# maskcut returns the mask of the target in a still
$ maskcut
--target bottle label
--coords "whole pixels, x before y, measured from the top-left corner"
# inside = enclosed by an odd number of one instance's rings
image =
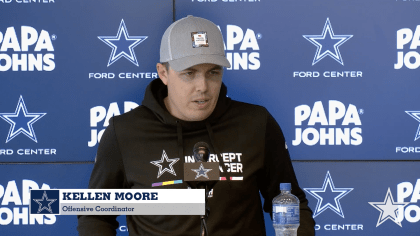
[[[274,204],[273,207],[273,224],[299,224],[299,205],[297,204],[286,205]]]

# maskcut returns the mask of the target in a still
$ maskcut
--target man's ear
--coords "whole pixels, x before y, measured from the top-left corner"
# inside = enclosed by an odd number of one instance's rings
[[[159,77],[164,84],[167,85],[168,81],[168,75],[169,71],[166,68],[166,66],[160,63],[157,63],[156,67],[158,75],[159,75]]]

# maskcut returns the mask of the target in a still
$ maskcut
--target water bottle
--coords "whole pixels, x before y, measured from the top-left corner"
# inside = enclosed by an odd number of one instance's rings
[[[297,230],[299,226],[300,213],[299,208],[299,199],[291,193],[291,183],[281,183],[280,186],[281,193],[273,199],[273,209],[272,213],[273,225],[277,236],[297,236]]]

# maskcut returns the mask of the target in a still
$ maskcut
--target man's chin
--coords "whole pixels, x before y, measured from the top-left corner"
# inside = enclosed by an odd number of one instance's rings
[[[187,117],[187,121],[202,121],[208,118],[211,114],[212,113],[207,110],[195,110],[194,112]]]

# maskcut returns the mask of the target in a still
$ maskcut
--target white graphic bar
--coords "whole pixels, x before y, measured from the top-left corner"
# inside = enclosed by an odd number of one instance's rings
[[[45,200],[52,203],[39,206],[48,209],[54,203],[59,204],[59,212],[51,212],[62,215],[205,215],[205,189],[59,189],[59,195],[58,199],[51,199],[51,197],[45,196]],[[41,203],[41,198],[37,201]]]

